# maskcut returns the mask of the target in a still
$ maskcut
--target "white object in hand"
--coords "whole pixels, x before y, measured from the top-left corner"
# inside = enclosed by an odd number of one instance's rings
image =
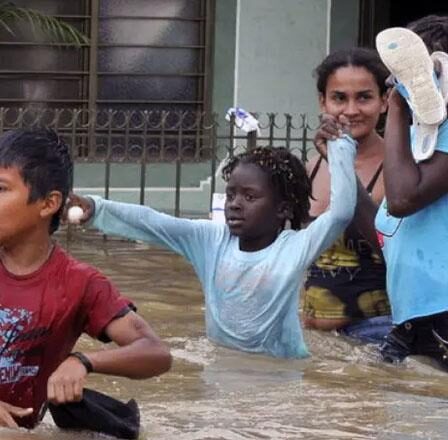
[[[67,217],[69,222],[73,224],[79,224],[80,221],[84,214],[84,212],[82,208],[78,206],[73,206],[68,209]]]

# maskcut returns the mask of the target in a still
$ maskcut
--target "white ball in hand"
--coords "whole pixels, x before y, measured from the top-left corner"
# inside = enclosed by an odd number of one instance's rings
[[[83,209],[81,207],[77,206],[73,206],[68,209],[67,216],[69,223],[75,224],[79,224],[82,217],[83,217],[84,213]]]

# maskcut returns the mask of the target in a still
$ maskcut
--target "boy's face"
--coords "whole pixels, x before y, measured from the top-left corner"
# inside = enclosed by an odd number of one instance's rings
[[[45,200],[38,200],[32,203],[28,203],[30,190],[29,187],[25,184],[18,168],[13,166],[9,168],[4,168],[0,167],[0,245],[5,246],[12,245],[19,242],[19,240],[29,238],[36,229],[42,224],[43,218],[42,214],[45,207]]]

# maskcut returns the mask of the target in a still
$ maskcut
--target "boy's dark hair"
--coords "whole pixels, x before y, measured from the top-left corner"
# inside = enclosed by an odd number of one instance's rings
[[[407,27],[421,37],[428,49],[430,53],[437,51],[448,52],[448,16],[429,15],[409,23]]]
[[[373,75],[379,88],[380,94],[383,95],[387,89],[385,82],[389,75],[388,71],[382,62],[378,54],[375,50],[366,48],[360,48],[355,48],[338,50],[329,54],[314,71],[313,75],[317,80],[317,89],[320,94],[325,95],[329,76],[333,74],[338,68],[351,66],[358,67],[363,67]]]
[[[283,147],[259,147],[249,151],[238,155],[229,159],[228,163],[224,167],[222,171],[222,177],[227,183],[235,167],[240,164],[255,164],[268,174],[274,191],[279,200],[289,202],[292,210],[291,228],[296,230],[300,229],[302,224],[309,219],[308,213],[310,208],[311,184],[305,168],[299,158]]]
[[[63,203],[61,207],[51,220],[50,229],[50,235],[58,229],[60,222],[60,218],[65,202],[73,183],[73,165],[70,155],[69,147],[52,129],[16,129],[4,133],[0,138],[0,168],[17,167],[24,182],[30,190],[28,203],[31,203],[46,197],[52,191],[61,191]]]

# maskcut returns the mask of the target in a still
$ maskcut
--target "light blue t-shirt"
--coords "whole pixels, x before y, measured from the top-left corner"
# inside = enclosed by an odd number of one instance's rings
[[[387,268],[387,289],[392,309],[393,320],[396,325],[413,318],[435,314],[448,310],[448,194],[440,198],[426,207],[411,215],[403,218],[396,218],[387,213],[387,201],[383,200],[376,217],[376,229],[383,237],[384,244],[383,252]],[[448,153],[448,123],[446,120],[439,128],[436,151]]]
[[[298,302],[299,290],[307,268],[345,229],[353,216],[356,200],[356,182],[354,168],[355,145],[352,140],[344,138],[333,143],[329,150],[329,168],[331,175],[331,198],[329,210],[301,231],[284,230],[270,246],[255,252],[244,252],[239,249],[239,239],[231,235],[227,226],[207,220],[193,220],[176,218],[156,211],[148,207],[114,202],[95,197],[95,214],[93,225],[106,233],[145,241],[164,246],[183,256],[193,265],[205,292],[205,307],[206,332],[209,339],[221,345],[240,350],[287,358],[300,358],[308,355],[298,317]]]

